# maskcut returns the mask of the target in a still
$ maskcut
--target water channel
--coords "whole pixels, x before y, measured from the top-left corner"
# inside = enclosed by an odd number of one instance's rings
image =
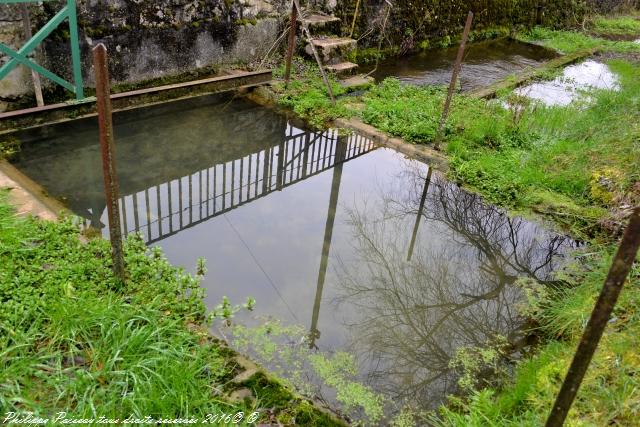
[[[258,302],[253,313],[241,313],[236,321],[251,324],[270,316],[308,330],[312,347],[324,352],[345,351],[356,357],[360,379],[375,390],[398,401],[407,400],[431,409],[457,387],[449,362],[460,346],[481,345],[498,334],[515,340],[523,321],[517,307],[523,295],[517,284],[520,277],[550,282],[573,242],[534,223],[508,215],[448,181],[426,164],[413,160],[356,134],[342,135],[334,130],[319,132],[302,129],[274,111],[221,94],[116,114],[114,118],[123,228],[129,233],[138,231],[149,245],[160,245],[171,262],[194,272],[198,257],[207,259],[208,272],[202,284],[207,290],[206,304],[212,309],[225,294],[235,304],[251,296]],[[107,227],[96,119],[84,119],[22,132],[23,149],[14,164],[105,236]]]
[[[543,63],[558,56],[556,52],[534,44],[524,43],[507,38],[468,44],[466,48],[463,65],[463,70],[460,76],[460,84],[463,91],[475,89],[488,85],[528,68],[538,67]],[[419,53],[381,62],[378,68],[372,75],[379,81],[387,77],[396,77],[404,82],[417,85],[444,85],[449,83],[458,48],[454,46],[446,49],[431,49]],[[365,69],[366,73],[374,69],[371,65],[371,70]]]

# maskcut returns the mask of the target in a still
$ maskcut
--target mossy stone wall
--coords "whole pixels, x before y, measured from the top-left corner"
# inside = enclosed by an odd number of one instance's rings
[[[411,50],[418,47],[425,40],[455,39],[459,37],[469,11],[474,11],[474,30],[479,31],[498,27],[509,28],[528,27],[540,24],[556,27],[579,25],[590,7],[586,0],[426,0],[422,1],[408,0],[392,0],[393,5],[385,33],[385,47],[398,47],[403,51]],[[361,0],[360,12],[354,36],[358,37],[365,36],[361,44],[368,45],[377,44],[387,7],[384,0]],[[338,5],[337,13],[342,19],[345,26],[350,26],[354,15],[356,0],[349,0]]]

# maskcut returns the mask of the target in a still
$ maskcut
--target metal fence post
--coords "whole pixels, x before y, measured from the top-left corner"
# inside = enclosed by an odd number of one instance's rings
[[[618,298],[636,257],[640,246],[640,205],[633,212],[623,238],[610,268],[608,275],[584,332],[566,376],[555,402],[546,424],[547,427],[561,427],[564,422],[605,329]]]
[[[438,148],[443,139],[445,126],[453,96],[457,84],[458,76],[460,71],[466,45],[474,16],[473,12],[470,11],[467,18],[460,46],[458,52],[453,71],[451,80],[438,129],[435,144],[435,148]]]
[[[116,168],[115,149],[112,118],[107,52],[106,47],[102,44],[98,44],[93,50],[93,56],[96,80],[96,91],[99,128],[104,180],[106,203],[108,215],[110,238],[112,249],[113,270],[115,277],[123,283],[125,279],[125,273],[119,207],[119,189]]]
[[[285,78],[285,87],[287,87],[289,83],[291,70],[291,66],[293,54],[295,48],[296,38],[297,22],[298,12],[296,6],[292,1],[292,6],[290,18],[290,25],[288,43],[288,47],[286,59]]]

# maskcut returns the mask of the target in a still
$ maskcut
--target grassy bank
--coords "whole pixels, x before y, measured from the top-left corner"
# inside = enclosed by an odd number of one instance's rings
[[[620,207],[640,202],[638,164],[640,153],[638,145],[639,128],[640,66],[623,60],[610,60],[607,65],[619,76],[620,91],[604,90],[590,93],[590,102],[578,102],[567,106],[547,107],[536,104],[512,93],[503,93],[499,102],[490,102],[461,95],[455,97],[445,134],[447,153],[451,163],[451,177],[483,194],[489,201],[519,211],[535,211],[552,217],[580,237],[591,238],[603,231],[615,233],[621,225]],[[419,144],[430,144],[434,139],[445,94],[442,88],[403,86],[398,80],[389,79],[364,95],[361,115],[364,121],[407,141]],[[502,102],[509,103],[510,108],[503,108]]]
[[[198,276],[193,277],[170,265],[158,249],[149,250],[140,238],[130,237],[126,243],[126,264],[129,276],[126,284],[118,284],[111,275],[109,243],[99,238],[82,243],[77,228],[69,221],[54,223],[16,217],[6,202],[6,192],[0,194],[0,384],[0,406],[2,412],[33,413],[39,416],[53,418],[58,411],[66,412],[68,418],[96,419],[100,417],[123,420],[129,417],[158,419],[193,418],[202,420],[208,415],[245,413],[245,419],[257,411],[261,421],[298,422],[313,425],[339,425],[338,423],[294,395],[276,381],[259,372],[239,383],[231,380],[244,369],[238,364],[235,354],[208,334],[208,323]],[[246,399],[234,399],[233,391],[247,388],[250,392]]]
[[[578,341],[608,270],[614,249],[611,245],[591,247],[586,255],[562,276],[567,281],[561,289],[538,289],[532,295],[528,307],[529,313],[538,323],[537,331],[543,340],[542,345],[514,366],[513,377],[502,379],[502,386],[478,390],[466,399],[454,399],[450,406],[442,408],[435,424],[445,426],[536,426],[543,425],[576,349]],[[636,263],[614,312],[613,318],[603,338],[567,420],[567,426],[638,425],[640,410],[640,357],[638,350],[640,343],[640,267]]]

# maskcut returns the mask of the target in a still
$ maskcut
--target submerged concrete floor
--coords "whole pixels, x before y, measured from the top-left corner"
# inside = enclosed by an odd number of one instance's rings
[[[53,221],[57,220],[58,216],[52,207],[47,205],[27,189],[29,185],[24,182],[20,183],[17,181],[22,181],[16,173],[20,174],[14,167],[3,161],[0,161],[0,189],[4,190],[8,190],[8,200],[16,209],[17,215],[24,216],[33,216],[44,220]]]

